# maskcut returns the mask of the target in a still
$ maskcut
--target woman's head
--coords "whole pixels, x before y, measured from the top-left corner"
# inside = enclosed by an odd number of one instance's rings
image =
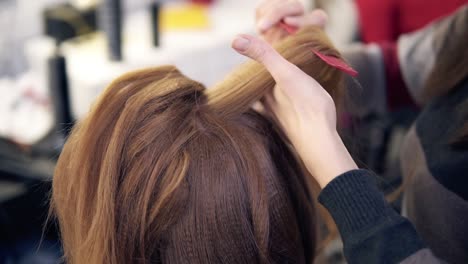
[[[167,66],[129,73],[115,80],[103,93],[87,117],[76,126],[66,144],[58,162],[53,183],[52,208],[59,221],[66,261],[70,263],[279,263],[287,262],[310,263],[313,259],[316,242],[315,217],[312,195],[306,172],[272,122],[249,108],[274,86],[273,78],[258,64],[249,62],[217,86],[207,90],[200,84],[184,76],[173,67]],[[341,73],[318,59],[310,49],[316,49],[328,55],[339,56],[328,41],[323,32],[316,28],[308,28],[276,46],[283,56],[315,78],[336,98],[342,85]]]

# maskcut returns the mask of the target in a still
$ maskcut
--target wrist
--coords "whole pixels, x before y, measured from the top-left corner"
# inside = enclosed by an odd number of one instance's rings
[[[358,168],[345,146],[336,130],[330,131],[325,131],[321,132],[316,130],[314,133],[309,133],[308,142],[313,144],[303,144],[301,153],[300,154],[308,170],[317,181],[322,189],[331,181],[340,175],[344,173]],[[310,137],[314,138],[311,143]]]

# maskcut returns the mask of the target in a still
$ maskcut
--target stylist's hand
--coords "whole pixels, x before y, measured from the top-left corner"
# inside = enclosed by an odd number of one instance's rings
[[[304,26],[313,25],[324,27],[327,20],[327,16],[325,12],[318,9],[307,13],[302,3],[297,0],[263,0],[256,9],[256,28],[258,33],[269,43],[273,43],[287,36],[287,32],[277,26],[280,21],[281,21],[293,27],[300,28]]]
[[[357,167],[344,145],[336,130],[336,108],[331,97],[318,82],[303,72],[296,66],[292,64],[285,59],[265,41],[249,35],[239,35],[232,43],[233,48],[238,52],[264,65],[276,81],[276,86],[271,93],[265,97],[265,107],[278,121],[298,152],[308,169],[322,187],[339,175]]]

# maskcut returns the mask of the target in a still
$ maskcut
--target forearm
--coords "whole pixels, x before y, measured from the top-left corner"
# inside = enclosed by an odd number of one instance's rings
[[[348,263],[441,263],[426,248],[410,222],[395,212],[385,200],[383,195],[378,189],[374,181],[374,175],[366,170],[351,170],[337,177],[325,187],[319,197],[319,201],[327,208],[337,225],[344,243],[344,252]]]

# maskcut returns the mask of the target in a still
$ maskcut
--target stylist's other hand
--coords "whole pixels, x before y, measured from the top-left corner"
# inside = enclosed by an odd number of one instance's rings
[[[304,6],[299,0],[263,0],[256,9],[256,28],[259,34],[269,43],[273,43],[289,35],[284,30],[278,27],[278,23],[282,21],[292,27],[300,28],[304,26],[315,25],[322,27],[324,27],[327,21],[327,14],[322,10],[316,10],[306,13]]]
[[[308,169],[322,187],[339,175],[357,167],[343,143],[336,130],[336,110],[334,102],[331,97],[316,80],[307,75],[296,66],[292,64],[285,59],[265,41],[249,35],[239,35],[232,43],[233,48],[238,52],[264,65],[276,81],[276,87],[265,97],[264,104],[265,108],[279,123],[301,157]]]

